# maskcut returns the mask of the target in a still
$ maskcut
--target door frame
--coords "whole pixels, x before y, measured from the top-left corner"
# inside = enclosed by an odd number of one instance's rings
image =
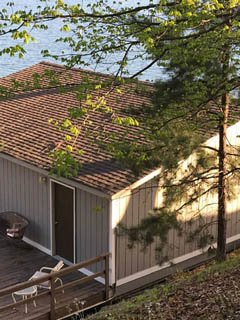
[[[76,189],[73,187],[66,184],[53,179],[50,179],[50,246],[51,254],[52,256],[56,255],[56,249],[55,228],[55,214],[53,206],[54,205],[54,201],[53,197],[54,193],[53,192],[54,184],[59,184],[63,186],[73,190],[73,262],[75,265],[76,261],[76,200],[75,202],[76,196]]]

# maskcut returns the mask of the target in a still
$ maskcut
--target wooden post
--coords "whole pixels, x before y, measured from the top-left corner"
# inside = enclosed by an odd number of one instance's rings
[[[51,284],[50,295],[50,319],[52,320],[56,320],[55,307],[55,300],[56,302],[55,293],[55,279],[54,275],[51,275],[51,279],[50,280]]]
[[[109,255],[108,253],[105,257],[105,299],[108,300],[109,298]]]

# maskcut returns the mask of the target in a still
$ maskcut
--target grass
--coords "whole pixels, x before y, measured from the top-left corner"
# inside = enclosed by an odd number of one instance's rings
[[[237,250],[227,256],[227,260],[221,263],[217,263],[213,261],[202,266],[194,270],[185,272],[179,271],[166,282],[157,285],[150,289],[145,290],[139,294],[110,306],[103,307],[99,312],[89,316],[88,319],[95,320],[102,320],[106,319],[110,320],[129,319],[133,320],[136,319],[157,319],[154,317],[151,318],[151,309],[154,305],[154,310],[159,307],[160,310],[160,305],[159,301],[165,296],[170,306],[173,301],[170,299],[175,299],[174,295],[178,289],[192,285],[193,283],[195,287],[197,282],[202,285],[210,280],[214,284],[214,277],[220,277],[232,272],[235,270],[240,269],[240,250]],[[139,316],[143,313],[150,315],[144,318],[145,317]],[[213,300],[208,303],[216,303],[215,297],[212,297]],[[188,300],[191,301],[191,295]]]

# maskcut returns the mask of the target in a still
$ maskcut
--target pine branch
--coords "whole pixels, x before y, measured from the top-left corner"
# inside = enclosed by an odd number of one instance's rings
[[[216,186],[215,184],[213,185],[209,188],[203,192],[199,195],[195,197],[192,198],[186,202],[177,209],[176,208],[176,212],[180,212],[182,209],[191,204],[198,199],[209,192],[215,189],[218,189],[218,183]]]

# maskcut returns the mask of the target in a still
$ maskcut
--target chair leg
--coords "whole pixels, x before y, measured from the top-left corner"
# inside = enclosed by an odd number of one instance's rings
[[[27,304],[26,302],[24,306],[25,308],[25,313],[28,313]],[[23,295],[23,300],[26,300],[27,298],[28,297]]]
[[[24,305],[24,312],[27,313],[28,313],[27,304],[26,302]],[[12,293],[12,298],[14,302],[15,303],[16,303],[16,299],[14,295],[14,293]],[[27,298],[27,296],[23,295],[22,298],[24,300],[28,299]]]
[[[14,293],[12,293],[12,298],[14,302],[15,303],[16,303],[16,299],[14,295]]]
[[[36,301],[34,299],[33,302],[34,307],[36,307]],[[32,294],[31,297],[33,296]]]

